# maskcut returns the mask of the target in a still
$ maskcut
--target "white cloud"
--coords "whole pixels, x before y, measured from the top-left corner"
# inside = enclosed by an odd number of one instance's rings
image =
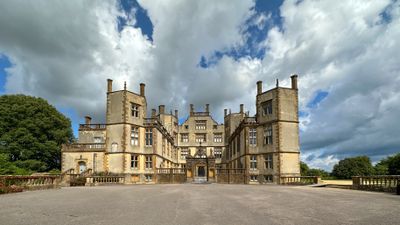
[[[243,34],[244,22],[255,14],[253,1],[214,1],[207,3],[200,1],[140,1],[141,6],[146,9],[154,26],[153,43],[137,29],[129,26],[118,32],[117,27],[117,16],[124,16],[132,25],[136,21],[131,12],[127,15],[120,11],[115,2],[105,1],[41,1],[32,2],[0,1],[0,52],[8,56],[14,65],[8,72],[6,91],[10,93],[21,92],[43,97],[56,105],[75,108],[80,115],[93,114],[96,121],[102,122],[105,112],[105,80],[112,77],[115,81],[115,88],[122,88],[124,80],[128,81],[128,88],[138,92],[139,82],[145,82],[147,98],[150,108],[161,104],[180,109],[180,115],[186,115],[188,104],[193,103],[199,108],[210,102],[213,113],[221,121],[224,107],[228,107],[237,112],[241,102],[254,113],[255,84],[256,80],[263,80],[265,89],[275,86],[275,78],[279,78],[282,85],[289,85],[289,74],[299,73],[300,108],[309,115],[301,121],[303,131],[301,138],[303,154],[316,156],[310,164],[318,166],[331,165],[334,161],[347,155],[366,154],[373,156],[382,156],[398,150],[400,146],[395,134],[400,133],[398,120],[400,97],[399,55],[400,19],[399,2],[383,1],[303,1],[297,5],[294,1],[285,1],[280,10],[283,31],[276,27],[269,30],[267,39],[259,45],[268,48],[263,60],[244,57],[238,60],[224,55],[213,67],[203,68],[198,66],[201,56],[212,57],[215,51],[236,48],[244,44],[249,33]],[[310,109],[305,107],[318,90],[329,91],[328,97],[318,104],[317,108]],[[253,20],[265,24],[272,24],[270,14],[261,14]],[[392,21],[385,21],[381,15],[384,10]]]

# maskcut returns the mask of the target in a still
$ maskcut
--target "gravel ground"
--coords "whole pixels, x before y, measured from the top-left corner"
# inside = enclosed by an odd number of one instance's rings
[[[29,224],[46,225],[81,224],[85,225],[94,224],[114,225],[121,224],[250,224],[379,224],[400,224],[400,196],[384,193],[369,192],[328,188],[304,187],[269,185],[178,184],[174,185],[132,185],[85,187],[72,187],[50,190],[34,191],[12,194],[0,195],[0,225]]]

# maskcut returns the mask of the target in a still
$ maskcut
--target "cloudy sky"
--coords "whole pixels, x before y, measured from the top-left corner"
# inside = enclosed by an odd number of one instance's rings
[[[342,158],[357,155],[369,155],[374,162],[400,150],[400,1],[388,0],[304,1],[201,0],[197,1],[179,0],[123,0],[119,1],[41,0],[29,1],[1,0],[0,5],[0,94],[22,93],[45,98],[71,119],[75,132],[84,115],[91,114],[95,122],[104,123],[106,78],[114,79],[114,89],[122,89],[125,80],[129,89],[138,92],[140,82],[146,83],[146,93],[150,109],[164,103],[168,110],[179,109],[181,120],[187,116],[188,104],[193,103],[197,110],[202,110],[204,104],[209,103],[214,117],[222,123],[223,108],[229,108],[238,112],[240,103],[244,103],[247,110],[254,115],[255,103],[256,81],[263,80],[265,89],[275,86],[275,79],[279,79],[282,86],[289,85],[289,76],[294,73],[299,74],[299,87],[301,130],[301,158],[311,166],[330,170],[333,165]]]

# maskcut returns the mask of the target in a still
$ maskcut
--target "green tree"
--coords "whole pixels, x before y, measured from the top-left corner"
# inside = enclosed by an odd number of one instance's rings
[[[388,161],[388,173],[391,175],[400,175],[400,153],[397,154],[393,156],[389,157]]]
[[[304,162],[300,161],[300,168],[301,176],[307,176],[308,171],[309,169],[308,165]]]
[[[22,95],[4,95],[0,97],[0,153],[6,154],[14,166],[28,170],[39,171],[44,171],[60,168],[61,145],[71,141],[73,137],[70,120],[60,113],[44,99]]]
[[[353,176],[367,175],[371,175],[374,174],[374,169],[368,156],[358,156],[358,157],[348,158],[339,161],[339,163],[334,166],[332,173],[332,175],[340,179],[349,179]]]

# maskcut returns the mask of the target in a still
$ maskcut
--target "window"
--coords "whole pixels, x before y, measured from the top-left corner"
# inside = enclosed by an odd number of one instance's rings
[[[257,143],[257,135],[256,128],[250,128],[249,131],[249,143],[251,146],[255,146]]]
[[[198,142],[205,142],[206,140],[206,134],[196,134],[196,138],[195,141]]]
[[[252,170],[256,170],[257,168],[257,156],[255,155],[251,155],[250,158],[250,169]]]
[[[111,148],[111,152],[117,152],[118,150],[118,144],[114,142],[113,144],[112,142]]]
[[[188,148],[181,148],[181,159],[186,159],[186,158],[188,154],[189,153]]]
[[[271,175],[264,175],[264,179],[266,183],[270,183],[273,182],[273,176]]]
[[[145,177],[145,181],[147,182],[151,182],[152,180],[152,175],[150,174],[146,174]]]
[[[153,133],[152,128],[146,128],[145,135],[145,145],[148,146],[152,146],[153,142]]]
[[[189,125],[185,125],[185,129],[189,129]]]
[[[131,168],[134,169],[138,169],[138,165],[139,161],[138,159],[138,155],[131,155]]]
[[[147,169],[152,169],[153,168],[152,161],[152,156],[146,156],[145,167]]]
[[[139,128],[137,127],[133,127],[132,125],[131,130],[131,145],[136,146],[140,145],[139,144]]]
[[[257,180],[257,175],[251,175],[250,178],[251,183],[252,182],[256,182]]]
[[[131,116],[134,117],[139,117],[139,105],[132,103],[131,104]]]
[[[195,129],[198,130],[205,130],[206,128],[206,122],[208,121],[204,120],[196,120],[195,123],[196,123],[195,125]]]
[[[220,148],[214,148],[214,152],[215,158],[219,159],[222,158],[222,149]]]
[[[237,147],[236,148],[237,153],[240,153],[240,134],[238,135],[236,141],[237,139],[236,143]]]
[[[102,143],[102,137],[94,137],[94,143]]]
[[[272,100],[268,100],[268,101],[262,103],[263,114],[264,116],[267,115],[271,115],[272,113]]]
[[[214,133],[214,142],[219,143],[223,142],[222,141],[222,133]]]
[[[217,129],[218,127],[218,125],[213,125],[213,129]]]
[[[273,155],[271,154],[266,155],[264,157],[265,165],[265,169],[273,169]]]
[[[185,143],[189,141],[188,135],[186,132],[185,134],[181,134],[181,142],[184,142]]]
[[[268,126],[264,128],[264,144],[268,144],[269,145],[273,143],[272,134],[272,126]]]

